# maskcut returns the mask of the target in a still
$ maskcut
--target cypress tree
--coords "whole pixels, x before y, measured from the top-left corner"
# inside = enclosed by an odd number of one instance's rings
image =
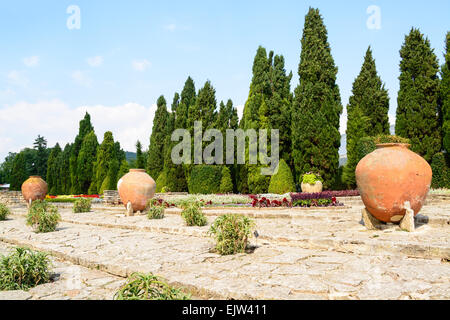
[[[77,160],[77,178],[81,193],[86,194],[89,192],[89,188],[93,180],[93,173],[95,160],[97,155],[98,141],[94,131],[92,131],[87,135],[86,135],[82,143],[79,154]]]
[[[35,155],[34,166],[35,164],[35,174],[42,177],[43,178],[45,178],[47,174],[47,163],[49,155],[49,152],[47,148],[47,142],[44,137],[38,135],[33,145],[34,146],[34,150],[36,150]]]
[[[396,124],[395,130],[397,135],[410,139],[411,143],[411,150],[423,156],[427,161],[431,161],[433,155],[440,151],[441,147],[441,134],[439,126],[438,111],[439,79],[437,75],[439,67],[436,55],[430,45],[429,41],[418,29],[412,28],[409,34],[405,37],[405,41],[400,51],[400,55],[402,59],[400,63],[400,89],[398,95],[398,102]]]
[[[447,153],[450,154],[450,32],[448,32],[446,37],[445,61],[441,69],[441,74],[440,99],[440,108],[441,116],[443,124],[442,126],[443,146]]]
[[[223,194],[233,193],[233,184],[231,176],[231,173],[227,166],[223,166],[221,179],[219,192]]]
[[[58,195],[59,190],[59,186],[57,185],[61,182],[59,180],[60,178],[58,174],[59,173],[58,168],[59,164],[58,161],[62,152],[62,151],[58,143],[57,143],[53,149],[52,147],[48,160],[47,165],[48,171],[47,169],[46,181],[48,185],[49,194],[52,195]]]
[[[71,188],[70,162],[71,152],[72,145],[67,143],[62,153],[58,162],[58,170],[59,174],[60,186],[58,192],[58,194],[66,194],[64,195],[70,194]]]
[[[145,168],[144,155],[142,151],[142,145],[140,141],[138,140],[136,144],[136,167],[139,169],[143,169]]]
[[[388,113],[389,109],[389,100],[388,93],[377,73],[375,63],[370,46],[367,50],[361,70],[358,76],[353,83],[352,95],[347,106],[348,117],[346,134],[347,136],[347,158],[348,160],[343,173],[343,182],[350,188],[355,187],[356,183],[355,178],[355,172],[356,166],[359,161],[358,153],[356,149],[356,146],[360,138],[368,136],[373,136],[390,133]]]
[[[99,147],[97,153],[97,158],[94,166],[94,170],[93,179],[89,191],[90,194],[101,193],[103,187],[107,187],[103,183],[107,177],[112,160],[116,158],[116,145],[115,145],[112,132],[108,131],[104,133],[104,138],[102,143]]]
[[[12,167],[11,178],[10,189],[13,191],[20,191],[23,183],[28,177],[27,171],[26,168],[25,155],[23,152],[19,152],[14,159]]]
[[[185,129],[189,128],[190,124],[188,123],[189,113],[190,108],[194,106],[196,99],[196,93],[195,84],[192,78],[188,77],[183,88],[180,99],[180,103],[177,109],[176,114],[176,120],[175,127],[178,128],[185,128]],[[192,125],[193,127],[193,122]]]
[[[159,96],[157,103],[157,108],[154,119],[152,133],[150,139],[149,153],[148,157],[147,168],[147,172],[156,180],[160,173],[163,169],[164,163],[164,145],[166,134],[166,127],[168,118],[168,114],[166,105],[166,101],[164,96]]]
[[[91,123],[90,116],[86,111],[85,117],[80,121],[79,126],[79,132],[75,139],[73,146],[71,147],[70,166],[71,188],[71,194],[77,194],[81,192],[81,188],[78,179],[77,166],[78,168],[78,155],[80,151],[82,143],[86,135],[93,131],[94,129]]]
[[[294,162],[297,180],[303,174],[310,171],[318,172],[324,180],[324,188],[330,188],[335,181],[339,165],[339,158],[340,136],[339,129],[340,115],[342,111],[339,89],[336,83],[337,68],[335,65],[327,38],[327,31],[318,9],[310,8],[306,17],[301,44],[302,48],[298,73],[300,78],[300,83],[295,90],[295,96],[292,109],[292,155]]]
[[[118,180],[122,178],[124,175],[128,173],[130,168],[128,162],[126,160],[122,160],[117,177]]]

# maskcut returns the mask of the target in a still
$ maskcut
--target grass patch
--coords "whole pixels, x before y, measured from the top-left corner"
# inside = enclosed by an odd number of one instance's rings
[[[47,254],[45,253],[33,251],[27,248],[17,247],[15,251],[8,255],[0,257],[0,290],[28,290],[40,284],[46,283],[50,281],[50,277],[49,268],[51,264]]]
[[[179,289],[174,288],[170,286],[162,279],[152,274],[137,273],[133,273],[129,278],[127,283],[118,290],[114,296],[114,300],[189,300],[191,296],[186,294]]]

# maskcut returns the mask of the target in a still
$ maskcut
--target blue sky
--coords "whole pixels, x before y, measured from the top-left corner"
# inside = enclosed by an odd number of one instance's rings
[[[379,73],[388,88],[391,101],[391,118],[395,113],[399,71],[399,49],[412,26],[418,27],[428,38],[442,64],[445,34],[450,28],[450,0],[412,1],[351,0],[341,1],[234,1],[157,1],[49,0],[31,1],[17,0],[0,2],[0,35],[3,45],[0,53],[0,159],[8,153],[30,145],[37,134],[45,135],[51,145],[72,141],[76,133],[79,120],[86,109],[92,114],[93,122],[100,140],[105,130],[111,130],[127,151],[131,149],[138,138],[147,146],[151,129],[156,100],[162,93],[170,103],[175,91],[180,92],[188,75],[195,79],[197,90],[209,79],[217,90],[218,101],[230,98],[241,110],[248,95],[253,60],[257,47],[261,45],[285,57],[287,71],[293,70],[292,91],[298,82],[297,71],[300,53],[300,39],[308,6],[319,7],[327,27],[333,56],[339,69],[337,81],[340,87],[343,106],[347,104],[352,84],[360,69],[366,49],[371,44]],[[366,9],[372,5],[379,6],[381,14],[381,29],[369,29],[366,24],[369,16]],[[80,7],[81,28],[69,30],[66,23],[71,14],[66,12],[70,4]],[[345,133],[345,118],[344,114],[341,131]]]

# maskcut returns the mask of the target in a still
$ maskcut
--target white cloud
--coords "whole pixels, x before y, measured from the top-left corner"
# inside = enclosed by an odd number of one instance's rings
[[[9,152],[16,152],[25,147],[31,147],[34,139],[39,134],[45,137],[48,141],[48,145],[53,147],[58,141],[63,149],[65,144],[73,141],[78,131],[79,121],[83,118],[86,111],[91,115],[91,120],[100,144],[103,140],[103,136],[106,131],[112,131],[115,141],[119,141],[123,149],[129,151],[135,151],[135,144],[138,139],[142,142],[144,149],[148,147],[156,105],[148,107],[135,103],[127,103],[123,105],[113,106],[96,105],[71,108],[59,99],[34,103],[20,102],[13,105],[8,105],[0,109],[0,163]]]
[[[91,57],[87,58],[87,63],[92,67],[98,67],[102,65],[103,63],[103,57],[101,56],[94,56],[96,57]]]
[[[89,87],[91,87],[92,83],[92,79],[89,77],[83,72],[79,70],[75,70],[77,71],[72,72],[71,77],[76,83],[82,86]]]
[[[177,26],[177,25],[173,23],[171,24],[165,25],[164,28],[165,30],[170,31],[172,32],[176,30]]]
[[[8,82],[13,85],[24,87],[28,86],[29,80],[23,73],[16,70],[13,70],[9,72],[7,76]]]
[[[151,64],[148,60],[144,59],[142,60],[133,60],[132,62],[132,66],[134,70],[142,72],[146,70],[147,68],[151,66]]]
[[[27,57],[23,59],[23,63],[28,67],[35,67],[39,65],[40,58],[37,56],[30,56],[32,57]]]

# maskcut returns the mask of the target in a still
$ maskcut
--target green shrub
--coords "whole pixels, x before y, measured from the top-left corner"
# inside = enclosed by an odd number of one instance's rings
[[[278,165],[278,172],[271,177],[268,192],[275,194],[284,194],[290,192],[295,192],[295,185],[293,176],[291,171],[289,167],[283,159],[281,159]]]
[[[358,156],[358,162],[367,155],[376,150],[376,145],[386,143],[402,143],[409,144],[410,140],[406,138],[401,137],[392,135],[379,135],[374,137],[364,137],[360,139],[356,145],[356,148]]]
[[[204,226],[207,224],[207,220],[204,214],[202,213],[201,208],[201,204],[198,202],[186,202],[182,204],[183,211],[182,209],[181,215],[185,221],[188,227],[189,226]]]
[[[221,166],[207,165],[197,165],[193,167],[190,175],[188,185],[189,193],[194,194],[214,194],[219,193],[220,189],[222,170]]]
[[[216,250],[222,255],[230,255],[245,252],[247,245],[249,236],[254,228],[254,222],[247,217],[242,215],[227,214],[217,218],[211,227],[209,233],[213,235],[216,241]]]
[[[156,181],[156,191],[157,193],[161,193],[163,189],[167,187],[168,182],[167,181],[167,171],[165,170],[163,170],[158,177]]]
[[[270,176],[266,176],[261,174],[261,170],[262,166],[252,165],[248,167],[248,170],[247,181],[249,192],[252,194],[262,194],[267,193],[270,182]]]
[[[28,290],[40,284],[49,282],[50,278],[49,269],[50,265],[50,261],[46,253],[32,251],[27,248],[15,248],[15,251],[8,255],[0,257],[0,291],[5,290]]]
[[[7,216],[11,213],[10,212],[9,208],[5,205],[1,203],[0,204],[0,221],[2,221],[6,220]]]
[[[50,204],[45,201],[37,200],[32,203],[27,216],[27,224],[33,227],[34,231],[38,233],[45,233],[55,231],[58,224],[61,218],[59,214],[58,215],[58,210],[55,206]]]
[[[433,174],[432,183],[432,188],[438,189],[439,188],[450,188],[450,174],[449,157],[444,154],[445,153],[440,152],[433,156],[431,166]]]
[[[222,194],[234,193],[233,192],[233,184],[230,170],[229,169],[227,166],[223,166],[223,168],[221,174],[221,179],[219,192]]]
[[[302,183],[307,184],[315,185],[317,181],[319,181],[323,182],[323,180],[320,176],[319,174],[315,174],[310,172],[311,173],[307,173],[302,176],[301,181]]]
[[[179,289],[174,288],[170,286],[163,280],[153,274],[133,273],[129,278],[127,283],[118,290],[114,296],[114,300],[189,300],[191,296],[184,293]]]
[[[152,198],[154,199],[149,200],[148,205],[147,204],[148,210],[147,217],[150,219],[163,219],[165,210],[164,206],[164,202],[160,201],[159,202],[159,199]]]
[[[91,199],[79,198],[74,202],[73,211],[75,213],[81,213],[90,212],[91,210],[91,205],[92,201]]]

